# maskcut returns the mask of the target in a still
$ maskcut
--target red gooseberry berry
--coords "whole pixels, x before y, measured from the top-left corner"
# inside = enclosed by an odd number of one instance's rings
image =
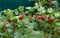
[[[46,18],[43,14],[41,17],[41,21],[42,19],[44,21]]]
[[[40,20],[41,16],[37,16],[35,17],[36,21]]]
[[[54,18],[50,17],[48,18],[48,22],[50,22],[50,23],[54,21]]]

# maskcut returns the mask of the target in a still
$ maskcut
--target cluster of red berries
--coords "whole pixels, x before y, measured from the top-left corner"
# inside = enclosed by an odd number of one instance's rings
[[[42,15],[41,16],[37,15],[35,18],[36,22],[37,21],[41,19],[42,21],[46,20],[46,16]],[[18,18],[21,20],[23,20],[25,17],[26,16],[25,13],[21,13],[23,14]],[[50,22],[50,23],[54,21],[54,18],[50,17],[48,17],[48,22]],[[8,22],[11,23],[12,21],[11,19],[8,19]],[[32,20],[32,16],[28,17],[31,19],[29,20]],[[17,22],[17,19],[13,21],[15,23]]]
[[[41,19],[42,21],[46,20],[46,16],[42,15],[43,16],[36,16],[35,19],[37,21]],[[54,18],[50,17],[48,17],[48,22],[50,22],[50,23],[54,21]]]
[[[9,17],[7,20],[10,24],[12,22],[17,23],[17,19],[11,20]],[[23,14],[18,18],[21,20],[23,20],[25,17],[26,16],[25,13],[21,13]]]
[[[10,18],[7,20],[10,24],[12,22],[17,23],[17,19],[11,20]]]
[[[42,15],[43,16],[39,16],[39,15],[35,17],[36,21],[40,20],[40,19],[44,21],[46,18],[46,17]]]

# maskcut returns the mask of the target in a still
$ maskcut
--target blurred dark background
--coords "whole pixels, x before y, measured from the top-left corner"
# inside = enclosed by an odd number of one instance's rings
[[[60,8],[60,0],[58,0],[59,6]]]
[[[26,6],[24,7],[30,6],[34,6],[34,2],[30,2],[27,0],[0,0],[0,11],[5,9],[9,9],[7,8],[11,9],[15,9],[19,7],[20,6]],[[58,0],[58,1],[60,5],[60,0]]]
[[[0,11],[5,9],[9,9],[7,8],[11,9],[15,9],[19,7],[20,6],[26,6],[24,7],[30,6],[34,6],[34,2],[30,2],[27,0],[0,0]]]

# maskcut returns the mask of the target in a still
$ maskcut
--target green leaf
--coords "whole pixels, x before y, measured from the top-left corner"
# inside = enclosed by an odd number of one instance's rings
[[[25,11],[24,10],[24,6],[21,6],[17,9],[21,12]]]
[[[2,36],[7,36],[8,34],[9,33],[6,32],[2,33]]]

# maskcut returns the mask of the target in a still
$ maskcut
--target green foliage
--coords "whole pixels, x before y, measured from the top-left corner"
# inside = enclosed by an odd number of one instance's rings
[[[8,16],[4,16],[0,14],[0,33],[1,37],[0,38],[6,38],[9,34],[9,37],[7,38],[45,38],[46,37],[46,33],[47,35],[48,33],[47,37],[48,35],[49,37],[50,38],[52,37],[52,33],[54,33],[53,35],[55,35],[55,34],[58,35],[60,34],[56,33],[55,32],[60,30],[60,23],[59,25],[60,21],[60,17],[59,19],[60,15],[60,12],[52,8],[45,9],[45,7],[39,5],[39,3],[35,3],[35,6],[33,7],[29,7],[25,8],[27,9],[24,13],[24,6],[20,6],[19,8],[14,10],[8,9],[3,11],[4,14]],[[50,19],[48,18],[51,17]],[[40,0],[37,0],[38,1]],[[43,1],[42,0],[42,2],[43,2]],[[14,13],[15,13],[15,14],[14,15]],[[54,36],[54,38],[55,38],[55,37]],[[35,0],[35,1],[36,1],[36,0]]]
[[[17,9],[21,12],[25,11],[24,10],[24,6],[21,6]]]

